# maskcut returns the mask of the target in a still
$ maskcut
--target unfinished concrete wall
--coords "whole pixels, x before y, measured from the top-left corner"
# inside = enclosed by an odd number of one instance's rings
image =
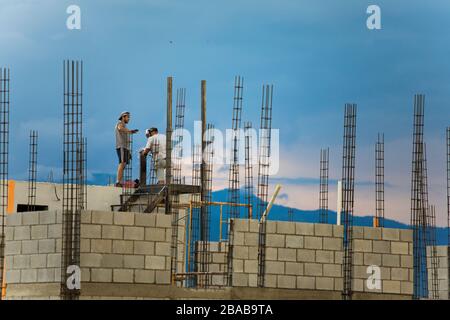
[[[94,186],[91,185],[87,186],[88,198],[88,210],[105,210],[109,211],[112,205],[117,205],[119,197],[122,192],[121,188],[106,186]],[[47,205],[50,211],[58,210],[62,210],[62,198],[63,184],[38,182],[36,185],[36,205]],[[28,182],[24,181],[10,181],[11,187],[9,196],[12,207],[9,212],[16,212],[17,206],[19,204],[28,204]]]
[[[117,284],[131,285],[142,284],[169,285],[171,281],[170,269],[171,261],[171,217],[163,214],[149,214],[103,211],[82,211],[81,217],[80,263],[81,273],[81,290],[83,296],[83,287],[104,284],[112,285]],[[16,213],[8,216],[6,232],[6,268],[7,298],[12,299],[23,296],[30,296],[44,298],[57,298],[59,294],[61,277],[62,216],[60,211]]]
[[[61,279],[61,241],[62,235],[61,212],[51,211],[35,212],[23,214],[14,214],[7,217],[5,256],[6,264],[6,281],[7,285],[21,283],[48,283],[55,282],[59,283]]]
[[[272,288],[299,289],[341,291],[343,286],[342,267],[343,253],[342,246],[343,230],[342,226],[322,224],[296,223],[277,221],[267,221],[265,272],[265,287]],[[354,271],[353,290],[357,292],[380,293],[404,295],[412,295],[412,232],[408,230],[354,227]],[[232,276],[233,286],[244,287],[256,287],[258,270],[258,222],[254,220],[244,220],[236,219],[231,222],[233,235],[231,240],[232,244],[233,271]],[[367,286],[366,282],[369,276],[367,268],[372,265],[379,267],[381,272],[381,289],[372,289]]]
[[[435,250],[437,261],[438,290],[438,298],[445,300],[450,299],[449,294],[449,271],[449,252],[450,248],[447,246],[436,246]],[[427,246],[427,258],[428,278],[429,297],[432,298],[432,275],[430,271],[432,267],[431,258],[431,246]]]

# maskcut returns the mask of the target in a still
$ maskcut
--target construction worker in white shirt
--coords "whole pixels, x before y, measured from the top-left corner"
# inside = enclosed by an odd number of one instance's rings
[[[150,152],[155,162],[156,176],[158,184],[164,184],[165,182],[166,155],[166,143],[165,138],[160,136],[157,128],[154,127],[146,130],[147,143],[145,148],[141,149],[141,153],[146,157]]]

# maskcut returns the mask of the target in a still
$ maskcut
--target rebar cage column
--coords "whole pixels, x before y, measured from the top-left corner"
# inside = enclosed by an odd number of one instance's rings
[[[319,203],[319,223],[328,223],[328,195],[329,161],[329,148],[325,149],[321,149],[320,154],[320,180]]]
[[[380,133],[378,135],[378,139],[375,145],[375,181],[376,211],[376,227],[384,227],[384,210],[385,212],[384,203],[384,134]]]
[[[30,131],[29,154],[28,179],[28,211],[35,211],[36,199],[36,193],[37,163],[37,147],[38,135],[37,131],[32,130]]]

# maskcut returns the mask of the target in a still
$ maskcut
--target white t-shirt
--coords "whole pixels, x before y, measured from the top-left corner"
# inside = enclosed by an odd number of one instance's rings
[[[153,156],[155,160],[165,159],[166,157],[166,144],[165,137],[161,137],[158,133],[154,135],[149,137],[146,144],[145,149],[149,149]]]

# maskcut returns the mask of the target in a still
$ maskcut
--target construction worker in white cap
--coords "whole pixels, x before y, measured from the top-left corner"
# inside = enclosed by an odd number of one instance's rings
[[[165,137],[160,136],[158,133],[158,129],[154,127],[146,130],[147,143],[145,147],[141,149],[141,154],[142,152],[145,157],[150,151],[155,162],[156,176],[158,184],[164,184],[165,180],[166,155],[166,144]]]
[[[115,127],[116,149],[119,161],[117,172],[117,180],[115,186],[118,187],[123,187],[123,174],[125,167],[129,163],[131,159],[130,140],[130,135],[138,132],[137,128],[136,130],[130,130],[126,127],[130,120],[130,112],[126,111],[121,113],[118,120],[119,120]]]

